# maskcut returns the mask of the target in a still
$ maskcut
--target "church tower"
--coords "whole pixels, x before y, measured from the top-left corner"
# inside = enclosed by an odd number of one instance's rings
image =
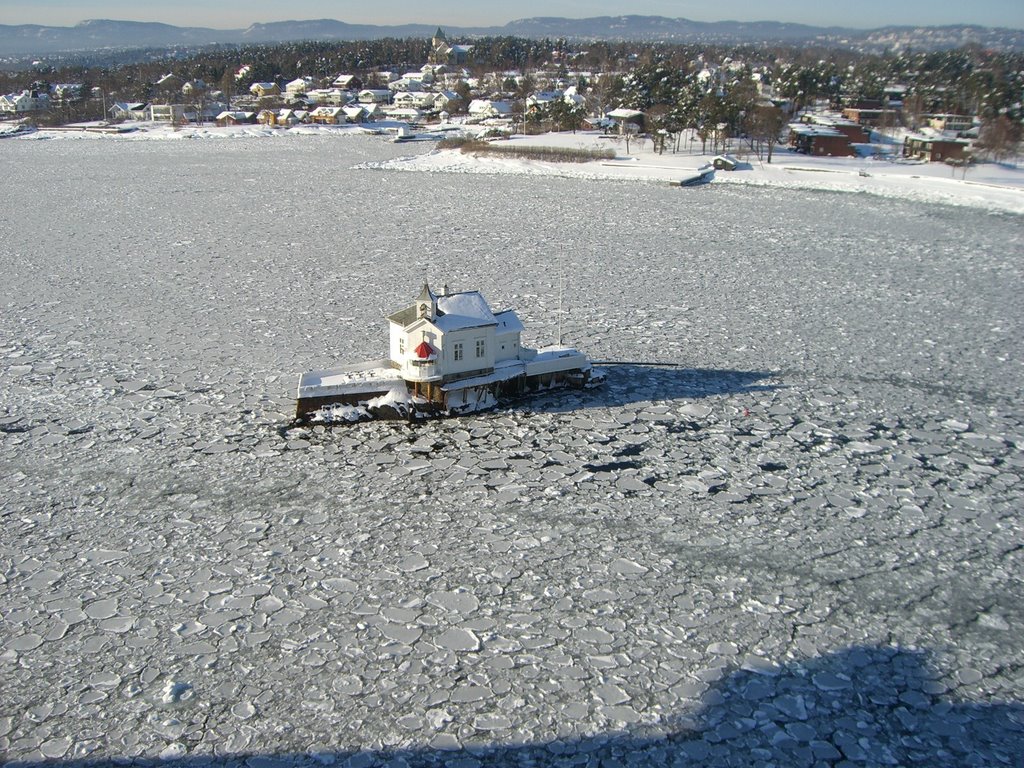
[[[442,29],[438,27],[431,41],[431,52],[429,56],[429,63],[436,65],[448,64],[451,48],[448,43],[446,35]]]

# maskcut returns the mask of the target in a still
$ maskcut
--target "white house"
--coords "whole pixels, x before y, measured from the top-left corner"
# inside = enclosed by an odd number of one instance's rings
[[[565,89],[563,93],[563,98],[566,103],[570,105],[583,106],[587,103],[585,97],[578,92],[578,87],[574,85]]]
[[[285,92],[290,95],[297,95],[306,93],[313,89],[315,82],[312,77],[298,77],[285,85]]]
[[[49,95],[42,93],[25,90],[20,93],[14,93],[0,96],[0,112],[20,114],[47,109],[49,105]]]
[[[321,410],[322,417],[331,418],[332,408],[341,408],[341,418],[350,421],[366,417],[397,418],[426,417],[470,412],[493,406],[501,397],[512,397],[557,387],[587,387],[600,383],[604,374],[594,371],[590,360],[575,348],[558,345],[537,350],[521,347],[522,324],[513,310],[494,313],[479,291],[433,293],[425,282],[415,303],[389,316],[389,358],[324,370],[310,371],[299,376],[296,401],[296,418],[303,419]]]
[[[149,120],[156,122],[168,122],[174,124],[180,124],[185,122],[185,106],[181,104],[154,104],[149,106]]]
[[[246,124],[256,124],[257,113],[250,111],[223,111],[216,116],[215,120],[218,125],[223,126]]]
[[[315,101],[318,105],[331,106],[342,106],[348,103],[350,99],[350,94],[346,91],[336,88],[329,89],[313,89],[306,92],[307,98]]]
[[[438,94],[432,92],[420,91],[409,91],[395,94],[394,102],[395,106],[418,109],[433,109]]]
[[[406,76],[391,82],[387,85],[389,90],[396,93],[398,92],[419,91],[423,89],[423,82],[418,79],[414,79]]]
[[[527,97],[526,102],[527,107],[541,107],[563,97],[562,91],[554,90],[556,91],[537,91]]]
[[[494,314],[479,291],[434,294],[425,283],[415,304],[389,316],[390,336],[390,360],[407,382],[444,384],[460,379],[493,373],[496,364],[519,359],[523,326],[513,309]]]
[[[470,116],[479,118],[508,117],[512,116],[512,107],[511,103],[504,101],[481,99],[474,99],[470,104],[468,108],[468,112]]]
[[[367,112],[365,108],[359,105],[343,106],[342,111],[348,123],[361,123],[367,121]]]
[[[111,120],[146,120],[150,117],[147,103],[143,102],[128,103],[124,102],[115,102],[108,110]]]
[[[386,89],[364,89],[358,93],[357,99],[359,103],[366,104],[371,104],[375,103],[382,104],[390,103],[392,95],[391,91]]]
[[[442,90],[433,94],[433,100],[432,109],[439,110],[451,111],[461,100],[460,96],[455,92],[447,90]]]

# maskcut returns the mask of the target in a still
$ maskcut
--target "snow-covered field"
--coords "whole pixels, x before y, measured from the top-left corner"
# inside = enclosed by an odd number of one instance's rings
[[[295,135],[227,141],[41,140],[41,134],[0,145],[7,177],[0,191],[0,521],[0,749],[16,766],[51,758],[76,767],[180,758],[188,765],[842,765],[1015,765],[1024,751],[1022,397],[1021,217],[1004,204],[944,205],[929,199],[717,182],[691,190],[520,164],[488,173],[394,172],[463,164],[462,157],[360,135]],[[408,303],[424,281],[482,290],[496,309],[517,308],[532,346],[556,338],[559,273],[564,276],[564,338],[608,366],[603,390],[552,394],[482,416],[423,424],[375,423],[329,430],[288,428],[297,373],[384,354],[387,313]]]

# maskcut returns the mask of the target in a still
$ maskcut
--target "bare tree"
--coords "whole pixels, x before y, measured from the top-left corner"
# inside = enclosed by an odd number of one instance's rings
[[[747,115],[747,129],[752,142],[758,142],[758,159],[761,157],[760,146],[764,145],[767,149],[767,163],[771,163],[774,147],[780,140],[780,135],[785,123],[785,116],[782,110],[778,107],[766,105],[756,105]]]
[[[1017,155],[1021,138],[1021,126],[1013,122],[1005,115],[1000,115],[996,117],[984,119],[981,126],[978,139],[975,146],[988,157],[997,162],[1003,161]]]

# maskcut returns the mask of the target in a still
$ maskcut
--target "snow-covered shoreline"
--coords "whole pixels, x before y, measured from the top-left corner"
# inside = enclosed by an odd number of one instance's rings
[[[1010,213],[1024,214],[1024,169],[985,163],[969,167],[965,180],[962,172],[941,164],[843,157],[821,158],[796,153],[777,147],[771,164],[741,154],[741,167],[733,171],[716,171],[713,183],[743,184],[772,187],[874,194],[879,196],[974,207]],[[547,175],[610,180],[634,180],[673,183],[713,161],[713,154],[655,153],[650,142],[632,141],[627,155],[624,143],[596,133],[513,136],[509,143],[536,146],[588,149],[597,145],[616,149],[616,159],[583,163],[562,163],[475,155],[452,150],[432,152],[389,161],[380,165],[389,169],[430,172]]]
[[[965,171],[941,164],[881,158],[815,157],[799,154],[779,145],[770,164],[752,154],[737,153],[742,165],[735,171],[716,171],[713,183],[743,184],[757,186],[869,194],[884,197],[980,208],[997,212],[1024,214],[1024,168],[991,162],[973,164]],[[436,173],[469,173],[556,176],[597,180],[674,183],[712,161],[714,155],[697,153],[692,142],[681,152],[655,152],[651,142],[632,138],[627,149],[624,139],[595,132],[551,133],[532,136],[514,135],[507,144],[577,149],[608,148],[615,150],[615,159],[582,163],[555,162],[476,155],[455,150],[432,151],[429,143],[418,143],[417,153],[391,160],[366,163],[361,167]],[[254,125],[220,127],[213,125],[176,128],[162,124],[142,123],[120,134],[70,129],[42,129],[14,140],[170,141],[196,139],[240,139],[361,136],[379,134],[384,137],[406,124],[386,122],[374,124],[339,126],[305,125],[283,128]],[[422,135],[441,135],[440,131],[424,131]]]

